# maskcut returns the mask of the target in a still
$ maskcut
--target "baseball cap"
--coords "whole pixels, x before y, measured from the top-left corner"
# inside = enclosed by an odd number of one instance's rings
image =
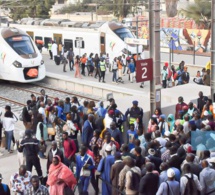
[[[171,178],[175,176],[175,173],[173,169],[171,168],[170,167],[167,171],[167,174],[168,178]]]
[[[111,150],[112,152],[112,147],[109,145],[107,145],[105,149],[105,150],[110,152]]]

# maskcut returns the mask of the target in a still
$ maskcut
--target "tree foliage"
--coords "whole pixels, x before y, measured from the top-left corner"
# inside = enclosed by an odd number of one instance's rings
[[[196,24],[201,25],[206,29],[209,29],[211,25],[211,2],[207,1],[197,0],[195,0],[195,3],[191,4],[185,9],[181,10],[185,15],[185,17],[189,19],[193,19],[196,23]]]
[[[14,1],[12,0],[10,4],[7,3],[9,2],[1,1],[0,0],[0,4],[5,8],[9,8],[10,10],[10,12],[9,17],[10,17],[15,21],[22,18],[26,17],[39,18],[49,18],[49,12],[52,6],[55,2],[55,0],[24,0]]]
[[[146,2],[149,0],[142,0],[144,1],[136,0],[84,0],[83,3],[80,4],[64,6],[60,11],[60,13],[64,14],[65,13],[84,12],[91,12],[91,11],[95,12],[96,9],[95,6],[89,6],[90,3],[97,4],[97,7],[98,13],[103,13],[105,12],[112,13],[118,18],[123,18],[130,14],[133,14],[133,16],[135,12],[137,12],[138,3],[142,2]]]

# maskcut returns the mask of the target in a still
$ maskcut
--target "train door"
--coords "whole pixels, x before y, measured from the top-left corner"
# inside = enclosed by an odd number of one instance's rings
[[[34,32],[32,31],[26,31],[26,32],[34,41]]]
[[[101,33],[100,36],[100,48],[101,54],[105,54],[106,53],[106,49],[105,38],[105,33]]]
[[[53,39],[56,43],[58,45],[58,47],[61,42],[62,44],[62,34],[53,34]],[[58,48],[58,54],[59,52],[59,47]]]

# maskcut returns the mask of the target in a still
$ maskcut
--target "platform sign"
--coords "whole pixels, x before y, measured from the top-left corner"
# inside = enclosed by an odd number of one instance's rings
[[[129,38],[125,38],[125,43],[129,44],[130,45],[141,45],[148,46],[148,40],[146,39],[141,39]]]
[[[148,58],[150,59],[138,60],[136,63],[136,82],[138,82],[151,81],[153,78],[153,60],[152,58]]]

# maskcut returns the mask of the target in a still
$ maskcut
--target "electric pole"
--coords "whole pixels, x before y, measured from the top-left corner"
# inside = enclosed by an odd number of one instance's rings
[[[149,36],[150,44],[150,56],[153,60],[153,79],[150,83],[150,108],[151,114],[153,113],[156,108],[157,107],[161,108],[161,94],[160,75],[161,72],[160,67],[160,0],[150,0],[149,3],[149,22],[150,38]]]

